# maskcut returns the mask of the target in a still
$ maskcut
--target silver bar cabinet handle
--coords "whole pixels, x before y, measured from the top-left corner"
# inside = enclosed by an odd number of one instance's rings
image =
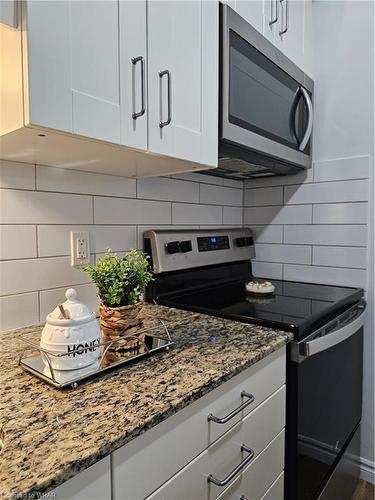
[[[139,61],[141,64],[141,110],[138,112],[133,111],[132,115],[133,119],[136,119],[144,115],[146,109],[145,106],[145,83],[144,72],[145,74],[144,67],[144,60],[143,56],[137,56],[139,57],[132,58],[131,61],[134,67],[136,66]]]
[[[305,88],[301,87],[300,88],[301,93],[306,105],[308,115],[308,119],[306,129],[303,137],[299,145],[299,149],[300,151],[304,151],[309,140],[312,132],[313,124],[313,108],[311,99],[309,94],[306,90]]]
[[[279,33],[279,35],[284,35],[282,34],[288,33],[287,32],[289,28],[289,5],[288,0],[280,0],[280,4],[283,9],[283,4],[285,1],[285,28],[280,30]],[[284,18],[284,14],[282,17],[282,21]]]
[[[241,447],[241,452],[245,452],[249,454],[245,459],[241,461],[239,465],[235,467],[232,471],[227,477],[222,480],[217,479],[211,474],[207,477],[207,482],[211,482],[218,486],[222,487],[226,485],[244,468],[249,464],[254,457],[254,451],[243,444]]]
[[[269,21],[269,26],[271,26],[277,22],[279,17],[279,0],[275,0],[274,5],[275,3],[275,17]],[[271,2],[271,7],[272,9],[273,2]],[[272,10],[271,14],[272,16],[273,8]]]
[[[207,418],[208,421],[212,421],[219,424],[224,424],[226,423],[243,410],[255,401],[255,397],[251,394],[245,391],[241,391],[241,397],[249,398],[247,400],[238,407],[234,409],[234,410],[224,417],[221,418],[213,415],[212,413],[209,414]]]
[[[167,82],[168,100],[167,104],[168,108],[167,119],[166,121],[162,121],[162,98],[161,101],[160,118],[159,127],[162,128],[170,124],[171,122],[171,74],[169,70],[164,70],[159,72],[160,84],[161,85],[163,77],[165,74],[167,77]]]

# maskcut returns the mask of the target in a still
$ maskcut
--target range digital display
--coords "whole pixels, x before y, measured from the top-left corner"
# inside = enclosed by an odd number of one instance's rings
[[[229,240],[228,236],[210,236],[208,237],[198,237],[197,240],[199,253],[200,252],[218,250],[224,250],[230,248],[229,244]]]

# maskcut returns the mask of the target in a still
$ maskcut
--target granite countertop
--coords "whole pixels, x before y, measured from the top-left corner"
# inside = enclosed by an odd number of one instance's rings
[[[153,318],[159,317],[168,321],[174,346],[168,351],[160,353],[134,364],[125,366],[83,384],[74,389],[60,390],[50,386],[18,367],[17,362],[23,347],[17,336],[26,333],[40,337],[41,325],[0,334],[0,423],[3,427],[4,448],[0,455],[0,498],[11,498],[25,495],[29,498],[35,498],[67,480],[219,385],[286,344],[291,339],[291,334],[267,328],[154,305],[147,305],[146,310]]]

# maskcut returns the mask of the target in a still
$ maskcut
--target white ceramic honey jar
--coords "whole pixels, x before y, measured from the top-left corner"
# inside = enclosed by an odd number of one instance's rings
[[[66,300],[64,303],[58,305],[51,313],[47,315],[46,323],[42,332],[40,346],[47,351],[56,355],[48,355],[42,353],[42,357],[45,364],[49,366],[48,359],[54,370],[73,370],[86,367],[97,361],[101,354],[101,339],[99,326],[95,312],[90,311],[88,307],[77,300],[77,292],[73,289],[68,289],[65,294]],[[64,354],[64,356],[55,356],[60,354]]]

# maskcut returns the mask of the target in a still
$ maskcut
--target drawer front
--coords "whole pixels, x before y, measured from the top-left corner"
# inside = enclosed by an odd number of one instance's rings
[[[270,488],[262,498],[261,500],[283,500],[284,498],[284,473],[281,473],[280,475]],[[247,499],[250,500],[252,499]]]
[[[285,385],[273,395],[264,402],[253,412],[227,432],[224,436],[211,446],[149,497],[150,500],[174,500],[203,499],[212,500],[217,498],[223,491],[226,486],[220,486],[208,480],[209,476],[218,480],[223,480],[242,463],[252,464],[263,450],[285,426]],[[240,451],[243,444],[253,452]],[[244,462],[253,455],[253,460]]]
[[[284,468],[284,455],[285,433],[284,428],[261,453],[247,469],[219,496],[218,500],[238,500],[242,499],[253,500],[260,500],[268,489],[272,487],[275,480]]]
[[[257,407],[285,383],[285,369],[286,359],[284,347],[252,366],[169,418],[113,453],[112,467],[114,500],[133,499],[144,498],[149,495],[201,453],[243,418]],[[242,404],[251,401],[247,397],[241,398],[242,390],[254,395],[254,401],[223,424],[208,420],[209,413],[219,417],[226,416]],[[141,474],[142,481],[133,480]]]

